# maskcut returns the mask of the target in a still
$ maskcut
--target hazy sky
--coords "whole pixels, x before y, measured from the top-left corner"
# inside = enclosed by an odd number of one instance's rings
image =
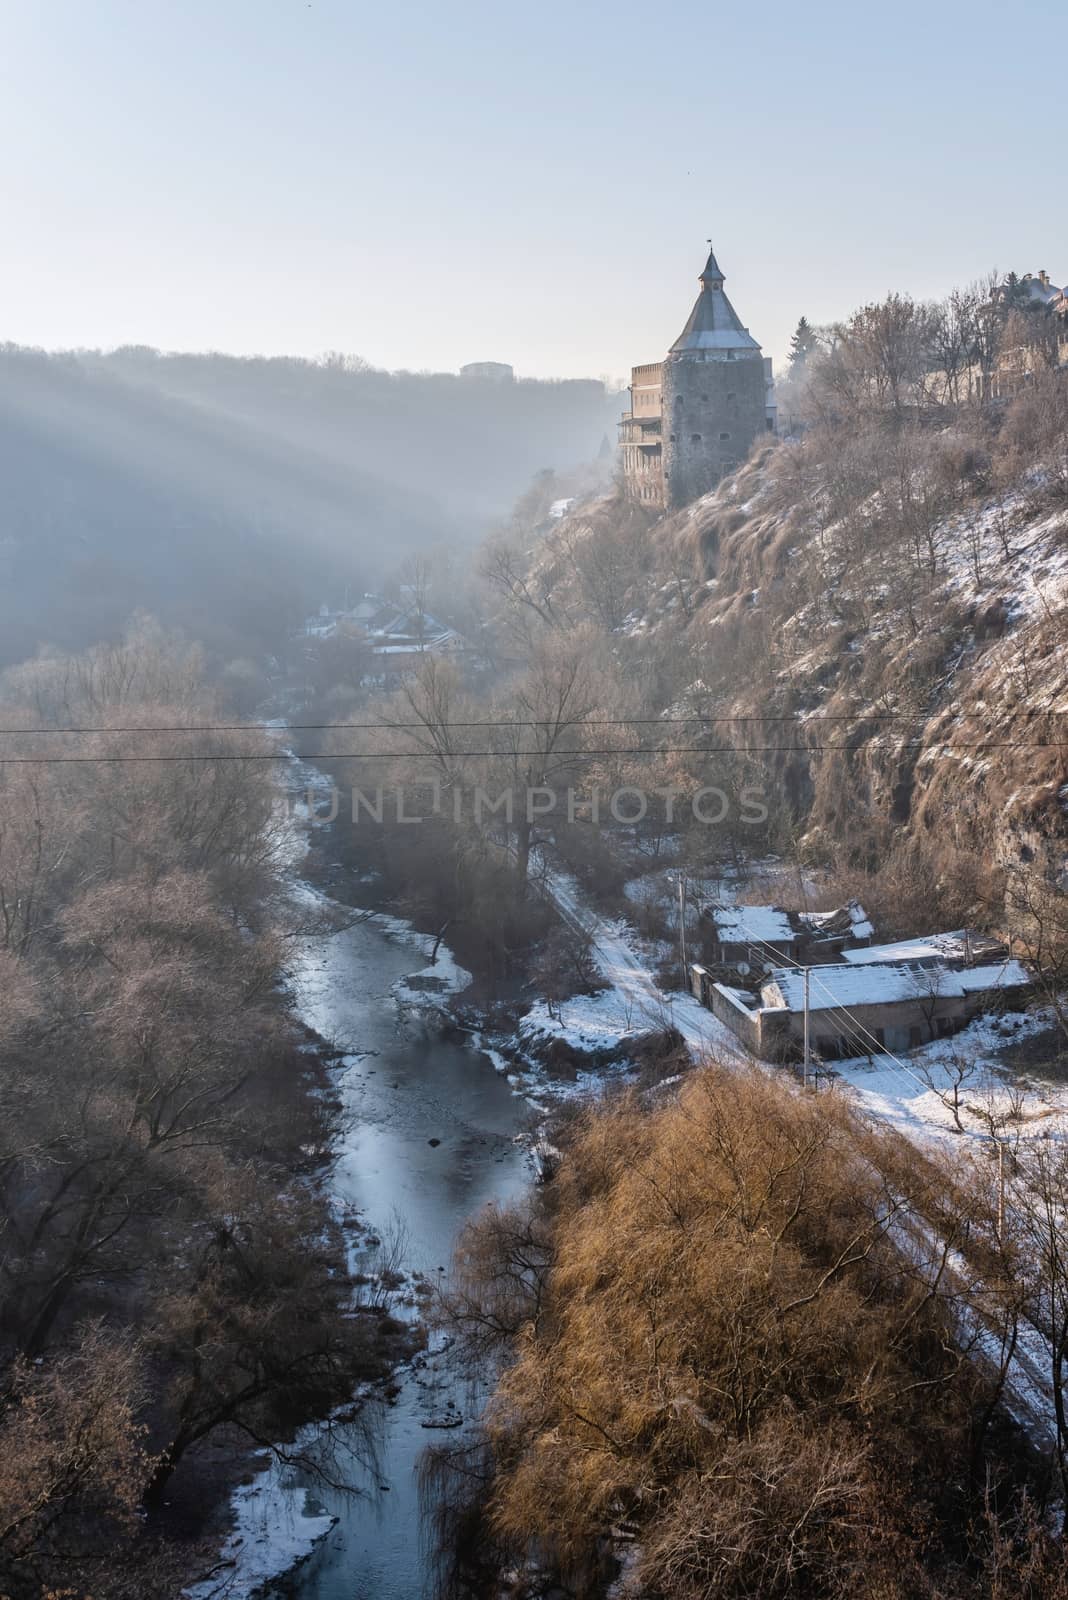
[[[0,0],[0,338],[55,347],[143,342],[167,348],[315,354],[337,348],[389,367],[449,369],[473,359],[507,360],[528,375],[623,374],[632,362],[659,358],[685,322],[711,233],[737,309],[769,353],[779,356],[799,315],[826,321],[893,287],[932,296],[995,265],[1068,277],[1068,223],[1058,184],[1064,132],[1057,76],[1064,46],[1053,9],[929,0],[878,7],[839,3],[720,5],[704,0],[497,0],[373,0]]]

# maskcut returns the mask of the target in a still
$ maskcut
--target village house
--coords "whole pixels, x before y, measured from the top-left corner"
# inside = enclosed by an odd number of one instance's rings
[[[992,936],[970,928],[957,931],[898,941],[891,943],[842,950],[842,960],[853,965],[882,964],[907,964],[915,966],[942,965],[953,968],[996,963],[1003,960],[1008,953],[1004,944]]]
[[[441,622],[413,601],[395,603],[367,593],[351,608],[332,612],[325,604],[316,616],[309,618],[305,625],[305,634],[326,638],[344,629],[357,630],[366,638],[371,667],[365,682],[387,687],[395,685],[413,673],[428,654],[466,660],[470,654],[468,642],[458,631]]]
[[[971,928],[873,946],[871,924],[858,902],[847,906],[828,913],[790,912],[771,906],[715,907],[704,911],[706,961],[690,966],[691,992],[758,1057],[769,1060],[797,1059],[803,1047],[807,1006],[811,1053],[821,1060],[909,1050],[956,1032],[984,1010],[1009,998],[1019,1002],[1031,988],[1031,976],[998,939]],[[751,983],[749,988],[718,980],[726,966]]]
[[[1025,313],[1023,320],[1014,325],[1026,335],[1020,342],[1010,342],[999,348],[991,371],[973,365],[967,376],[968,388],[972,396],[989,401],[1009,400],[1034,382],[1037,371],[1049,363],[1062,368],[1068,364],[1068,288],[1052,283],[1048,271],[1042,270],[1037,273],[1028,272],[1018,279],[1009,278],[994,291],[994,299]]]

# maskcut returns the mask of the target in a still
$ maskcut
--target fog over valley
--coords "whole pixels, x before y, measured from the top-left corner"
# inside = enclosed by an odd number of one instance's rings
[[[437,548],[471,549],[510,509],[535,472],[592,460],[613,428],[621,403],[597,381],[501,383],[446,374],[386,374],[350,360],[240,359],[219,355],[166,355],[146,349],[48,354],[0,346],[0,660],[17,661],[44,643],[75,649],[110,636],[139,608],[194,630],[211,648],[233,655],[268,645],[325,598],[358,594],[394,572],[406,554]]]
[[[965,5],[711,7],[698,1],[356,6],[349,0],[0,0],[0,1273],[0,1600],[1068,1600],[1068,235],[1054,158],[1064,141],[1056,17]]]

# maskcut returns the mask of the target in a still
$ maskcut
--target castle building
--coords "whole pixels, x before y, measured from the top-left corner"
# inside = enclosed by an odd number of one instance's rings
[[[755,438],[775,427],[771,364],[739,318],[724,291],[724,276],[711,249],[700,279],[701,291],[684,329],[662,362],[632,368],[631,408],[620,420],[620,439],[625,491],[629,497],[652,507],[679,508],[711,490],[720,479],[745,459]]]

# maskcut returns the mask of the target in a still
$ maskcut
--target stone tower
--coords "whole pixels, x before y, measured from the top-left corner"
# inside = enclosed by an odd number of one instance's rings
[[[711,250],[700,278],[701,290],[686,326],[662,365],[662,436],[664,499],[668,508],[679,508],[711,490],[725,474],[744,460],[755,438],[767,430],[765,365],[759,344],[743,326],[723,290],[724,276]]]

